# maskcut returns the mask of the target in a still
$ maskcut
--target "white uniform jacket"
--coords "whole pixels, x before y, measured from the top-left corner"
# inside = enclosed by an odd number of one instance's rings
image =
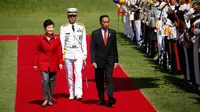
[[[62,47],[62,49],[64,56],[65,59],[81,59],[85,60],[87,56],[87,50],[86,37],[86,33],[85,26],[83,24],[79,23],[74,23],[74,27],[75,31],[72,30],[72,24],[68,23],[66,24],[61,26],[60,31],[60,36]]]

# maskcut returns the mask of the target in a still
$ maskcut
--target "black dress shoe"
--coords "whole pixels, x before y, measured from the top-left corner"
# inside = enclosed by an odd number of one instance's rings
[[[114,105],[116,103],[116,99],[114,98],[109,98],[108,103],[108,107],[112,107],[112,105]]]
[[[107,103],[105,101],[101,100],[96,104],[99,105],[105,105]]]

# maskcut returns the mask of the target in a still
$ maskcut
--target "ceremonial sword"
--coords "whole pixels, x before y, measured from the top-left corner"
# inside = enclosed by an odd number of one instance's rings
[[[83,70],[84,68],[84,73],[86,81],[86,85],[88,88],[88,83],[87,76],[86,71],[87,73],[86,68],[86,61],[84,59],[83,63],[84,65],[82,66],[84,66]]]

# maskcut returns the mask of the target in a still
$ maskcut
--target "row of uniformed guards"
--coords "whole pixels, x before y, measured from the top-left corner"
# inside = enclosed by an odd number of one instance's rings
[[[194,11],[190,16],[190,26],[192,27],[188,27],[188,34],[186,39],[189,39],[187,40],[188,42],[186,47],[185,45],[185,60],[187,60],[186,65],[186,69],[185,78],[188,82],[196,87],[199,92],[200,90],[200,71],[199,67],[200,62],[199,57],[199,34],[195,34],[194,31],[195,28],[198,29],[200,28],[199,26],[200,22],[199,22],[195,24],[195,22],[199,20],[200,18],[200,13],[198,8],[197,8],[200,3],[200,1],[194,1],[193,5]]]
[[[186,48],[182,45],[184,45],[181,40],[182,39],[170,39],[166,37],[162,37],[165,38],[162,40],[164,44],[162,45],[163,47],[162,55],[163,55],[162,59],[161,68],[168,70],[172,73],[174,74],[181,71],[179,70],[182,70],[185,75],[187,80],[190,80],[190,77],[189,79],[187,78],[188,76],[193,77],[187,74],[191,73],[189,74],[194,74],[194,69],[193,71],[192,69],[194,65],[194,64],[191,63],[191,57],[193,57],[190,52],[192,51],[191,48]],[[156,33],[158,33],[154,31],[154,28],[150,27],[144,23],[142,21],[142,35],[143,45],[142,50],[146,52],[149,57],[154,57],[156,52],[157,43],[156,40],[157,40]],[[187,58],[188,60],[184,59]],[[198,71],[196,68],[195,70]],[[194,80],[194,78],[191,79]],[[159,58],[161,57],[160,55]],[[185,65],[187,66],[182,66]],[[199,67],[194,67],[197,68]],[[186,52],[187,51],[189,52]]]
[[[159,61],[161,68],[166,70],[169,69],[171,73],[176,73],[180,71],[180,67],[178,54],[177,52],[176,41],[173,39],[167,39],[166,40],[167,36],[164,36],[160,37],[161,41],[160,39],[158,43],[157,41],[158,36],[157,33],[158,33],[155,29],[155,25],[154,26],[150,25],[153,23],[150,23],[145,24],[145,22],[143,22],[142,27],[142,37],[143,39],[142,50],[146,52],[148,57],[154,57],[156,53],[156,48],[156,46],[157,48],[159,43],[160,49],[157,50],[158,52],[159,50],[159,55],[157,59],[160,59],[156,61]],[[155,8],[160,7],[159,5],[161,5],[161,1],[160,4]],[[150,9],[153,9],[150,5]],[[162,13],[162,8],[161,11]],[[146,7],[148,7],[147,5]],[[149,12],[151,12],[150,10]]]
[[[200,90],[200,70],[199,65],[200,61],[199,56],[199,35],[194,35],[192,31],[191,30],[188,36],[184,30],[186,26],[184,22],[185,22],[183,15],[185,14],[185,12],[181,12],[177,11],[178,16],[178,12],[180,13],[178,19],[181,20],[178,24],[176,32],[177,36],[177,38],[170,38],[170,36],[162,36],[162,46],[161,55],[157,58],[159,63],[162,70],[167,70],[171,73],[174,74],[182,72],[183,73],[185,77],[185,81],[190,84],[197,88],[197,90]],[[150,22],[143,19],[149,16],[145,16],[145,17],[141,19],[141,25],[142,23],[141,30],[142,35],[141,37],[143,42],[141,48],[141,50],[145,52],[149,57],[153,58],[156,54],[159,50],[155,48],[157,48],[159,43],[157,41],[157,32],[154,27],[151,27],[151,23],[147,23]],[[199,5],[200,1],[193,1],[193,8],[196,3]],[[197,15],[195,19],[199,19],[199,15],[198,17]],[[196,20],[189,20],[192,21],[191,24]],[[200,12],[198,11],[193,14],[198,13]],[[148,8],[148,5],[144,7]],[[188,31],[192,29],[191,27]],[[200,26],[196,27],[199,28],[199,27]]]
[[[200,88],[200,70],[199,65],[200,61],[199,56],[200,58],[199,51],[199,35],[192,35],[192,33],[189,34],[189,37],[186,37],[186,35],[182,35],[184,31],[183,32],[184,26],[181,24],[179,24],[183,26],[178,26],[181,28],[177,28],[177,37],[181,36],[181,38],[171,39],[164,37],[162,47],[162,56],[161,56],[157,59],[161,59],[162,61],[160,62],[161,68],[166,70],[170,70],[171,73],[176,74],[174,73],[179,73],[181,70],[183,74],[184,74],[186,82],[196,87],[199,92]],[[153,35],[154,30],[150,27],[144,23],[142,24],[143,44],[143,49],[147,54],[149,57],[153,57],[153,56],[155,52],[151,52],[154,51],[155,51],[155,47],[154,47],[156,44],[154,40],[155,35]],[[191,17],[196,13],[197,13],[199,14],[199,15],[197,16],[193,19],[200,19],[199,16],[200,15],[199,12],[199,8],[198,11],[194,12],[194,13]],[[200,1],[194,1],[193,5],[197,2],[199,6]],[[184,39],[184,41],[183,42],[182,36],[185,38],[189,38],[189,40]],[[191,20],[191,25],[196,20]],[[183,15],[183,14],[184,13],[180,14]],[[182,22],[184,21],[183,19]]]

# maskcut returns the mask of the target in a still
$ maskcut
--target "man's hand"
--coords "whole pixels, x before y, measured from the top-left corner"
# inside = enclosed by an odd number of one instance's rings
[[[86,60],[83,60],[83,65],[82,69],[85,69],[86,65]]]
[[[38,66],[33,66],[34,70],[37,70]]]
[[[97,68],[97,64],[96,63],[92,63],[92,66],[95,68]]]
[[[115,69],[118,65],[118,63],[114,63],[114,67]]]
[[[62,64],[59,64],[59,68],[60,70],[64,67],[63,66]]]
[[[83,58],[84,61],[86,61],[87,55],[84,55]]]

